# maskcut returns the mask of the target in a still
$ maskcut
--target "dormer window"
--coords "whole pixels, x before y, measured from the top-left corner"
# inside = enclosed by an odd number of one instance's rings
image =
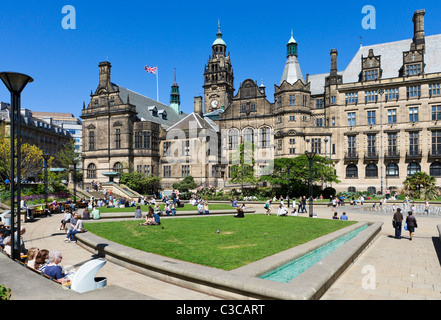
[[[421,74],[421,65],[419,62],[418,64],[414,64],[406,65],[406,70],[405,68],[406,76],[410,76],[419,75]]]
[[[151,106],[147,108],[149,109],[148,110],[152,113],[152,116],[157,117],[158,115],[158,111],[156,107],[157,106]]]
[[[160,110],[159,113],[160,114],[162,119],[165,120],[167,120],[167,112],[164,110]]]
[[[371,48],[367,57],[362,57],[362,66],[361,81],[369,81],[376,80],[380,78],[381,78],[381,56],[374,56],[373,50]]]

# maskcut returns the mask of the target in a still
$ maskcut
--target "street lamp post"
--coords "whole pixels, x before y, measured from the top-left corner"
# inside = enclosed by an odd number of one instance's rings
[[[13,260],[20,259],[20,254],[19,250],[20,242],[20,229],[21,197],[21,131],[20,124],[21,120],[20,99],[21,93],[27,84],[33,81],[32,78],[24,74],[12,72],[0,72],[0,78],[3,82],[11,94],[10,126],[11,146],[10,154],[11,162],[10,166],[11,172],[10,182],[11,184],[11,246],[11,257]],[[15,159],[17,159],[17,168],[15,168]],[[15,203],[15,190],[17,196],[17,200]],[[15,140],[17,141],[15,147]]]
[[[47,205],[48,193],[48,177],[47,173],[48,167],[48,163],[47,163],[50,156],[49,154],[43,154],[42,156],[44,160],[44,189],[45,205],[45,209]]]
[[[313,172],[312,169],[313,159],[316,154],[315,152],[305,151],[305,153],[309,161],[309,180],[308,184],[309,188],[309,217],[313,217],[313,192],[312,173]]]

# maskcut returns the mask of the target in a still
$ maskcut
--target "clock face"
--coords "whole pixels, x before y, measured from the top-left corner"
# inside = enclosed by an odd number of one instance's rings
[[[214,109],[215,108],[218,106],[218,101],[217,100],[213,100],[211,103],[211,105]]]

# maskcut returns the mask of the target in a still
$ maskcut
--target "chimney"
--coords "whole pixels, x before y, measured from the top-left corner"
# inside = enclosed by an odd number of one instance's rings
[[[194,97],[194,112],[202,117],[203,115],[203,110],[202,97],[200,96],[196,97]]]
[[[424,23],[424,19],[425,11],[423,8],[422,10],[418,10],[414,12],[414,15],[412,20],[414,24],[414,32],[413,43],[415,43],[417,49],[425,49],[425,38]]]
[[[109,88],[110,86],[111,70],[111,66],[110,62],[104,61],[106,62],[101,62],[99,65],[99,87],[102,88]]]
[[[331,57],[331,67],[330,74],[332,75],[336,75],[337,73],[337,58],[338,52],[337,54],[337,49],[332,49],[330,53]]]

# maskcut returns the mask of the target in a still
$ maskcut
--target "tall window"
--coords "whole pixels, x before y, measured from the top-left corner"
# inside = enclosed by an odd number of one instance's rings
[[[317,154],[321,154],[321,139],[317,138],[312,138],[311,142],[311,146],[312,152],[315,152]]]
[[[120,129],[116,129],[115,138],[115,147],[116,149],[120,149],[121,147],[121,134]]]
[[[96,178],[96,168],[95,164],[92,163],[88,165],[87,170],[87,178]]]
[[[171,166],[164,166],[163,169],[163,177],[166,178],[170,178],[171,176]]]
[[[348,136],[348,156],[351,157],[355,157],[356,153],[356,136]]]
[[[268,128],[265,127],[260,129],[260,145],[262,148],[266,148],[270,147],[270,143],[269,128]]]
[[[441,105],[436,105],[438,106],[432,106],[432,120],[441,120]]]
[[[324,107],[324,103],[323,99],[317,99],[316,102],[316,108],[318,109],[322,109]]]
[[[393,156],[397,155],[397,133],[388,133],[388,149],[387,151],[389,156]]]
[[[237,130],[233,129],[229,131],[228,138],[228,148],[231,150],[236,149],[236,148],[238,144],[238,134]]]
[[[91,151],[95,150],[95,136],[94,131],[89,131],[89,151]]]
[[[142,132],[138,131],[136,132],[135,133],[135,149],[139,149],[142,148]]]
[[[182,142],[182,156],[189,156],[190,154],[190,142],[189,140],[185,140],[183,141]]]
[[[356,113],[354,112],[349,112],[348,115],[348,126],[355,126],[356,124]]]
[[[375,125],[376,123],[376,111],[367,111],[367,124],[370,125]]]
[[[249,128],[246,128],[244,131],[244,142],[249,142],[254,143],[254,134],[253,129]]]
[[[171,149],[170,151],[171,146],[171,142],[164,142],[163,145],[163,156],[170,156],[171,154]]]
[[[181,171],[182,175],[182,177],[186,177],[190,175],[190,165],[182,165]]]
[[[409,110],[409,122],[418,122],[418,107],[410,107]]]
[[[435,155],[441,155],[441,131],[432,131],[432,154]]]
[[[367,154],[369,157],[373,157],[376,156],[376,134],[368,134],[367,137]]]
[[[415,156],[419,154],[419,133],[417,132],[409,132],[409,155],[414,156]]]
[[[295,106],[295,95],[289,95],[289,106]]]
[[[397,121],[397,109],[388,109],[387,112],[388,118],[388,122],[389,124],[396,123]]]
[[[150,149],[151,147],[151,132],[148,131],[144,131],[143,134],[143,143],[144,149]]]

